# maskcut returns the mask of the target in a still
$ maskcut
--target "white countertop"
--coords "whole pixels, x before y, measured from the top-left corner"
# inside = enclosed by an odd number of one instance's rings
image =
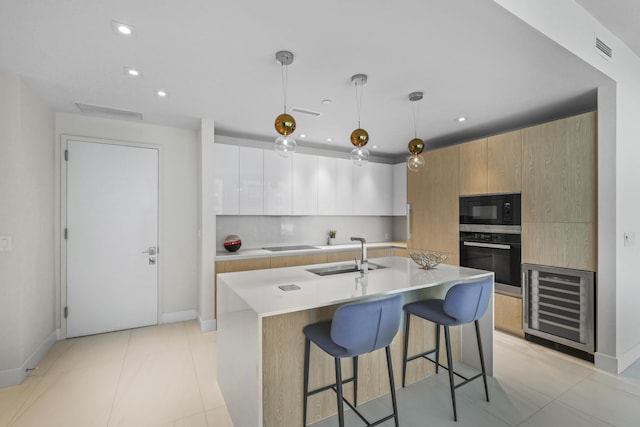
[[[432,270],[421,270],[411,259],[400,257],[371,258],[369,262],[382,265],[389,268],[373,270],[366,274],[355,272],[324,276],[319,276],[306,270],[309,269],[350,263],[341,262],[282,268],[226,273],[218,274],[218,284],[221,281],[260,316],[269,316],[343,303],[376,295],[385,295],[461,281],[493,276],[492,272],[443,264]],[[295,285],[301,289],[283,292],[279,285]]]
[[[361,246],[360,243],[346,243],[348,244],[328,245],[309,245],[315,247],[311,249],[280,251],[271,251],[259,248],[240,249],[235,252],[230,252],[222,250],[216,252],[215,261],[222,261],[259,258],[283,256],[300,255],[312,254],[326,252],[336,252],[352,250],[360,250]],[[406,242],[379,242],[377,243],[367,243],[366,245],[368,250],[373,249],[397,247],[400,248],[406,248]]]

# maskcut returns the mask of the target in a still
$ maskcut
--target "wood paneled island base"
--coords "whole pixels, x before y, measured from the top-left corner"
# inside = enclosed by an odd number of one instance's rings
[[[337,307],[348,302],[379,298],[394,293],[403,293],[405,303],[426,298],[443,297],[449,287],[458,282],[493,275],[484,271],[445,265],[430,271],[421,270],[407,258],[388,257],[372,260],[387,267],[367,274],[353,273],[320,277],[305,270],[319,265],[223,274],[218,275],[218,380],[235,427],[265,426],[272,427],[299,426],[302,422],[304,337],[302,330],[305,325],[331,319]],[[358,399],[360,403],[389,393],[384,350],[360,356]],[[312,346],[310,388],[335,383],[333,359]],[[327,391],[309,398],[308,420],[311,423],[336,413],[336,398],[333,392]],[[434,346],[435,326],[421,320],[412,323],[409,354]],[[452,337],[454,345],[454,360],[474,366],[477,362],[473,355],[463,354],[461,342],[476,342],[472,328],[456,328]],[[481,323],[488,372],[493,373],[493,301]],[[434,364],[425,361],[408,364],[407,384],[434,374]],[[392,344],[394,375],[401,379],[403,334],[401,329]],[[344,359],[343,374],[345,378],[352,373],[352,359]],[[294,284],[301,289],[283,292],[278,286]],[[349,383],[345,388],[345,395],[352,400],[353,388]],[[445,364],[444,351],[440,362]]]

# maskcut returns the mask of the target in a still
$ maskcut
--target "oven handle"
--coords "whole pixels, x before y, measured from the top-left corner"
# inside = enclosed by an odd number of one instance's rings
[[[488,243],[470,242],[467,241],[463,242],[464,247],[465,246],[479,247],[483,248],[502,249],[511,249],[511,245],[497,244]]]

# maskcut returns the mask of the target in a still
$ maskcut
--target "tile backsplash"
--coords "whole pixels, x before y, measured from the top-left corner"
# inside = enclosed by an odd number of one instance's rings
[[[222,215],[216,217],[216,249],[223,250],[223,243],[226,236],[232,234],[237,235],[242,239],[242,249],[253,249],[271,246],[302,245],[327,245],[328,230],[337,230],[336,244],[350,243],[350,236],[366,237],[367,242],[396,241],[403,241],[407,238],[403,234],[404,227],[397,222],[407,221],[403,217],[351,216],[248,216]]]

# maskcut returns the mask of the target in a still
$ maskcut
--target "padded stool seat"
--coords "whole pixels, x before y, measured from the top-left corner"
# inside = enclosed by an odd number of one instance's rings
[[[457,422],[457,413],[455,397],[455,389],[475,379],[483,377],[487,402],[489,400],[486,373],[478,320],[486,311],[492,290],[492,277],[478,281],[461,283],[450,288],[444,299],[428,299],[407,304],[403,308],[405,312],[405,326],[402,387],[405,386],[407,363],[415,359],[424,358],[435,364],[437,374],[439,366],[448,370],[454,417]],[[481,373],[469,378],[454,371],[452,359],[449,327],[466,324],[474,321],[481,366]],[[410,321],[410,314],[432,322],[436,324],[436,341],[435,348],[412,356],[407,356],[409,339]],[[441,365],[439,361],[440,343],[440,326],[444,326],[447,358],[447,366]],[[453,375],[455,375],[463,379],[461,383],[455,384]],[[431,354],[435,354],[435,360],[426,356]]]
[[[337,393],[338,418],[340,427],[344,427],[344,413],[343,402],[347,404],[364,422],[368,426],[374,426],[394,418],[396,427],[398,427],[398,416],[390,348],[390,344],[398,331],[402,314],[402,295],[397,295],[379,300],[347,304],[338,308],[331,321],[321,322],[306,326],[303,330],[305,338],[303,419],[303,426],[306,426],[308,396],[331,389]],[[385,347],[393,410],[393,414],[371,423],[356,409],[357,404],[358,356],[372,351]],[[308,387],[310,346],[312,342],[326,353],[334,357],[336,382],[332,384],[310,391]],[[353,377],[348,379],[342,379],[340,359],[348,357],[353,358]],[[354,404],[344,398],[342,390],[343,383],[354,382]]]

